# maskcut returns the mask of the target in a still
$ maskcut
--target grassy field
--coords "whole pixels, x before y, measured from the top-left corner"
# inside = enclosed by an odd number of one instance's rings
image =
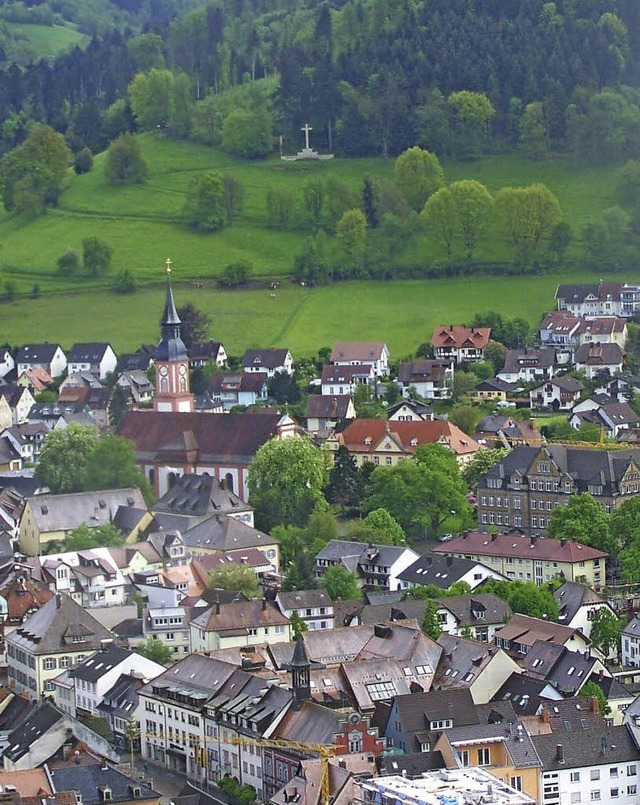
[[[239,355],[248,346],[287,346],[297,355],[312,355],[318,348],[340,340],[385,339],[395,357],[410,356],[421,343],[430,340],[434,326],[467,320],[475,313],[496,309],[506,316],[524,316],[533,324],[538,322],[543,311],[554,308],[555,285],[568,280],[567,275],[550,274],[536,277],[514,277],[507,280],[498,277],[413,281],[347,283],[311,289],[283,283],[272,300],[267,290],[223,291],[178,285],[175,289],[176,303],[193,302],[212,317],[211,336],[223,341],[228,352]],[[163,303],[163,288],[144,288],[127,297],[100,290],[44,296],[37,299],[21,299],[0,305],[0,342],[59,341],[66,347],[75,341],[109,340],[117,351],[132,351],[142,342],[155,342],[158,337],[158,322]],[[593,275],[574,274],[571,281],[590,281]]]
[[[149,134],[139,137],[150,169],[149,181],[140,187],[113,188],[104,181],[104,153],[96,157],[93,171],[78,177],[70,171],[59,207],[28,223],[0,212],[0,266],[17,281],[23,274],[27,283],[38,282],[43,290],[64,286],[54,275],[55,260],[69,247],[80,251],[83,238],[96,235],[111,245],[114,251],[113,269],[130,268],[141,283],[153,282],[167,255],[172,257],[180,267],[182,279],[213,278],[228,264],[242,258],[251,261],[258,276],[288,275],[307,230],[281,231],[266,227],[266,195],[270,186],[286,186],[294,193],[298,215],[303,208],[303,187],[312,178],[340,177],[359,191],[365,174],[387,184],[393,176],[393,160],[336,160],[318,163],[283,163],[276,157],[256,163],[234,159],[212,148],[189,143],[178,143]],[[557,194],[567,220],[577,234],[585,223],[612,203],[616,169],[574,165],[560,159],[537,165],[516,155],[488,158],[479,162],[444,166],[448,181],[466,177],[479,179],[494,192],[507,185],[519,186],[542,180]],[[239,220],[221,233],[203,235],[191,231],[179,220],[190,181],[198,174],[210,169],[230,172],[244,183],[247,192],[244,208]],[[478,261],[509,260],[509,248],[497,230],[489,228],[476,253]],[[416,264],[444,257],[424,236],[413,239],[399,259],[401,263]],[[23,291],[31,287],[19,282]]]
[[[75,30],[71,24],[63,26],[59,25],[50,26],[33,24],[23,24],[7,22],[7,27],[11,33],[29,41],[38,58],[51,58],[56,56],[60,53],[71,49],[76,46],[84,47],[89,41],[89,37]]]

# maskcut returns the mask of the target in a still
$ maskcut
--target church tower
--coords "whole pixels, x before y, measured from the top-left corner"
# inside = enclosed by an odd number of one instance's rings
[[[181,322],[175,306],[171,284],[171,260],[167,258],[167,280],[165,304],[161,324],[161,338],[158,344],[155,366],[156,390],[154,401],[154,410],[160,412],[194,412],[194,398],[190,392],[189,375],[189,362],[186,348],[181,338]]]
[[[310,675],[310,661],[307,653],[302,634],[297,635],[292,659],[290,665],[292,677],[293,709],[298,711],[302,706],[303,702],[309,700],[311,696]]]

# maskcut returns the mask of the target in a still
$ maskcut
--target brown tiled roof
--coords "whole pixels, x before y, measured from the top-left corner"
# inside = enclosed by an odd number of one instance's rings
[[[135,442],[138,459],[154,459],[157,453],[170,454],[174,452],[194,451],[201,462],[221,460],[249,463],[259,448],[269,440],[277,435],[278,414],[248,414],[175,413],[148,411],[131,411],[125,413],[116,433]]]
[[[274,603],[268,601],[252,600],[227,603],[219,605],[219,613],[216,605],[200,615],[193,621],[201,630],[215,632],[241,631],[248,628],[258,628],[268,626],[289,624],[289,619],[285,617]]]
[[[446,376],[447,372],[451,369],[451,362],[440,360],[430,360],[424,359],[400,364],[398,372],[398,382],[406,384],[431,381],[435,382],[443,380]]]
[[[372,453],[386,434],[411,455],[422,444],[446,443],[456,455],[464,455],[474,453],[481,447],[474,439],[446,420],[396,421],[389,422],[379,419],[356,419],[339,435],[339,439],[351,453]]]
[[[354,360],[365,362],[372,362],[380,359],[386,344],[381,341],[366,341],[362,342],[336,342],[333,347],[330,358],[331,362],[336,362]]]
[[[20,619],[20,622],[30,610],[39,608],[52,598],[54,594],[46,584],[30,579],[20,580],[16,579],[0,590],[0,595],[6,600],[8,611],[7,616],[9,621]]]
[[[260,372],[252,373],[237,371],[239,372],[217,372],[212,375],[210,385],[210,391],[219,393],[225,391],[260,392],[268,380],[268,376],[266,372]]]
[[[323,367],[322,375],[321,379],[323,384],[332,383],[350,383],[354,382],[354,378],[372,374],[372,363],[362,363],[353,365],[327,365]]]
[[[581,334],[589,332],[593,336],[612,335],[616,333],[622,333],[626,326],[626,320],[618,317],[600,317],[602,318],[586,319],[580,320],[580,326],[578,332]]]
[[[484,348],[487,344],[490,338],[491,328],[466,327],[461,325],[438,326],[434,331],[431,343],[434,347],[441,348],[460,348],[464,347],[473,348]]]
[[[563,645],[579,630],[545,620],[535,618],[519,614],[515,614],[502,629],[495,631],[495,637],[509,641],[514,641],[520,644],[531,646],[538,640]],[[588,643],[588,638],[583,636]]]
[[[576,353],[575,360],[577,364],[584,364],[592,366],[601,366],[622,364],[624,353],[617,343],[589,343],[581,345]]]
[[[305,416],[307,417],[330,418],[341,419],[346,417],[349,412],[349,404],[351,400],[350,395],[321,395],[311,394],[308,398]]]
[[[432,550],[436,553],[488,556],[504,556],[571,563],[607,557],[608,554],[572,540],[559,540],[541,537],[537,538],[508,534],[491,535],[479,532],[469,532],[442,545],[436,545]]]

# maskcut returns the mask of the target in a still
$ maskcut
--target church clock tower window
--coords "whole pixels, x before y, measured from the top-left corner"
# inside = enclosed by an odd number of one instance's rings
[[[156,360],[156,394],[154,398],[154,410],[161,412],[194,412],[194,400],[189,388],[188,356],[186,348],[181,338],[181,321],[176,310],[171,283],[172,263],[168,258],[165,265],[167,274],[165,303],[161,323],[161,338],[158,344]]]

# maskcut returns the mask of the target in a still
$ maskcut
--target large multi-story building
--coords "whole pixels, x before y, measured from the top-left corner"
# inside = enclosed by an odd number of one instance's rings
[[[606,553],[568,539],[547,539],[542,537],[521,535],[516,532],[490,535],[480,532],[469,532],[443,545],[438,545],[433,549],[434,553],[445,553],[479,562],[512,580],[532,581],[540,585],[561,574],[567,581],[581,581],[596,588],[604,585]]]
[[[625,500],[640,492],[640,449],[606,451],[552,444],[539,447],[519,446],[488,471],[478,484],[477,491],[479,528],[484,531],[494,527],[501,531],[514,527],[532,536],[543,536],[554,508],[566,504],[572,494],[588,492],[601,504],[608,513]]]

